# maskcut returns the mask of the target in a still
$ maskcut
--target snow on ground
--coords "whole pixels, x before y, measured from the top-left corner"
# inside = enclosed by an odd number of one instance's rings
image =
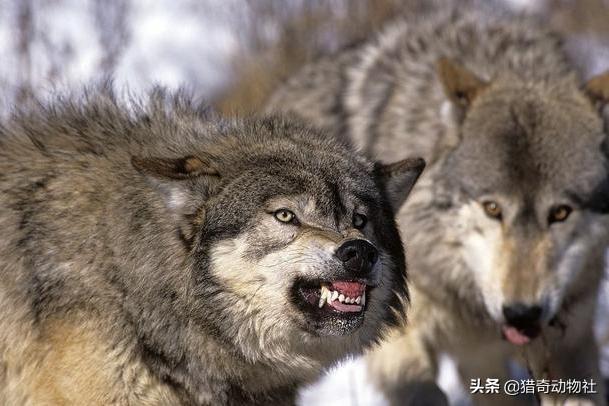
[[[389,406],[388,402],[381,392],[377,390],[372,383],[363,358],[359,357],[347,359],[332,369],[321,379],[316,383],[302,390],[299,397],[298,404],[304,406],[310,406],[336,404],[343,406]],[[455,364],[449,357],[443,356],[440,360],[440,371],[438,382],[441,388],[448,394],[451,404],[457,406],[464,406],[468,404],[468,395],[460,385]]]
[[[388,406],[388,403],[381,393],[371,384],[367,373],[366,366],[362,358],[357,358],[353,359],[348,359],[334,368],[318,382],[306,388],[301,391],[298,404],[303,406],[328,405],[337,404],[343,406]]]
[[[609,378],[609,251],[607,251],[606,258],[606,265],[605,279],[602,284],[599,297],[599,305],[597,314],[596,335],[599,341],[604,344],[604,346],[601,351],[601,369],[604,376]]]

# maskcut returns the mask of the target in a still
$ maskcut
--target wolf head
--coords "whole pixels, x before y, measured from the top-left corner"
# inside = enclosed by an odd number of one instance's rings
[[[179,225],[180,235],[194,261],[193,269],[195,314],[198,321],[222,340],[236,344],[249,356],[315,343],[321,336],[334,336],[337,341],[352,335],[361,344],[376,338],[383,323],[394,317],[389,307],[399,308],[404,297],[404,257],[393,214],[405,199],[425,164],[421,159],[410,159],[391,165],[373,164],[328,137],[276,119],[269,119],[260,123],[252,123],[246,133],[227,126],[223,136],[201,144],[189,156],[133,157],[133,164],[157,189],[166,207]]]
[[[452,105],[460,141],[442,165],[443,185],[453,197],[454,225],[459,231],[464,259],[472,273],[490,315],[504,326],[504,333],[511,342],[518,344],[525,343],[538,334],[542,325],[553,320],[564,303],[582,291],[581,280],[586,278],[589,285],[597,282],[590,272],[600,272],[609,208],[609,161],[606,135],[599,110],[609,98],[609,72],[594,79],[581,89],[573,78],[560,83],[528,83],[516,77],[498,77],[486,82],[453,61],[444,59],[438,63],[438,71],[446,93]]]

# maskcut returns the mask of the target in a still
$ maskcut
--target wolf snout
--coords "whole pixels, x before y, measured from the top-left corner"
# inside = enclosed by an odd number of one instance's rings
[[[542,310],[541,306],[535,305],[529,305],[521,303],[516,303],[503,306],[503,314],[508,324],[518,328],[538,324],[541,318]]]
[[[518,302],[508,305],[504,305],[502,309],[506,324],[503,328],[503,334],[505,338],[513,344],[518,345],[526,344],[539,335],[541,331],[541,319],[543,311],[542,307],[538,305],[530,305]]]
[[[349,240],[340,245],[336,251],[336,255],[342,262],[346,270],[347,270],[359,276],[367,276],[373,269],[378,259],[378,250],[368,241],[361,239],[356,239],[354,240]]]

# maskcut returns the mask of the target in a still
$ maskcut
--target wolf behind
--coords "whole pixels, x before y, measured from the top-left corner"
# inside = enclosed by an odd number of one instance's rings
[[[393,213],[401,204],[424,166],[422,159],[409,159],[390,165],[375,164],[326,136],[280,118],[219,122],[208,119],[188,99],[157,93],[147,103],[125,106],[106,91],[83,99],[65,100],[18,114],[0,128],[0,405],[98,404],[191,405],[292,404],[296,386],[316,378],[320,371],[348,353],[357,352],[377,339],[386,325],[398,323],[401,306],[407,302],[404,256]]]
[[[537,379],[595,379],[598,394],[571,394],[604,404],[597,349],[592,330],[595,305],[609,229],[609,145],[601,111],[609,100],[609,74],[600,75],[584,84],[569,61],[559,37],[526,19],[501,17],[465,10],[437,12],[415,19],[401,19],[364,44],[304,67],[271,97],[268,110],[290,112],[346,138],[375,159],[392,160],[406,149],[426,158],[429,167],[397,219],[409,250],[412,301],[406,330],[394,332],[392,338],[368,357],[377,384],[398,404],[446,401],[434,383],[439,355],[446,352],[456,359],[464,385],[474,378],[508,378],[508,361],[518,354]],[[481,394],[478,402],[522,404],[522,399]],[[540,395],[549,404],[567,396]]]

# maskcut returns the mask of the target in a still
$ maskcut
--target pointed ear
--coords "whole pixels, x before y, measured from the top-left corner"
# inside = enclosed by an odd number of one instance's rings
[[[440,58],[437,63],[437,73],[445,91],[446,95],[453,104],[459,108],[465,110],[469,107],[474,99],[482,90],[488,86],[487,82],[479,78],[474,74],[456,62],[447,58]]]
[[[584,91],[593,102],[596,105],[601,109],[609,102],[609,70],[603,73],[592,78],[584,85]]]
[[[426,164],[422,158],[408,158],[401,161],[386,165],[377,163],[376,168],[376,172],[382,183],[393,210],[396,214],[406,199],[423,170]]]
[[[205,199],[219,182],[220,176],[217,170],[211,163],[210,159],[192,156],[186,156],[180,158],[132,157],[131,162],[136,170],[146,176],[149,183],[160,195],[173,220],[177,227],[181,238],[189,247],[192,242],[196,227],[203,222],[204,215],[203,204]]]
[[[160,192],[164,199],[167,207],[175,211],[183,211],[191,205],[189,197],[194,193],[203,195],[217,182],[220,177],[217,169],[210,163],[212,159],[192,156],[187,156],[178,158],[140,157],[131,157],[132,164],[136,170],[147,176],[151,184]],[[197,182],[198,188],[204,187],[207,191],[199,190],[195,192],[192,183],[187,181],[204,177],[205,182]]]
[[[132,157],[132,165],[139,171],[160,178],[165,178],[178,180],[183,179],[194,178],[203,175],[207,175],[218,176],[218,172],[209,162],[198,157],[189,156],[178,158],[158,158],[154,157],[150,158]]]

